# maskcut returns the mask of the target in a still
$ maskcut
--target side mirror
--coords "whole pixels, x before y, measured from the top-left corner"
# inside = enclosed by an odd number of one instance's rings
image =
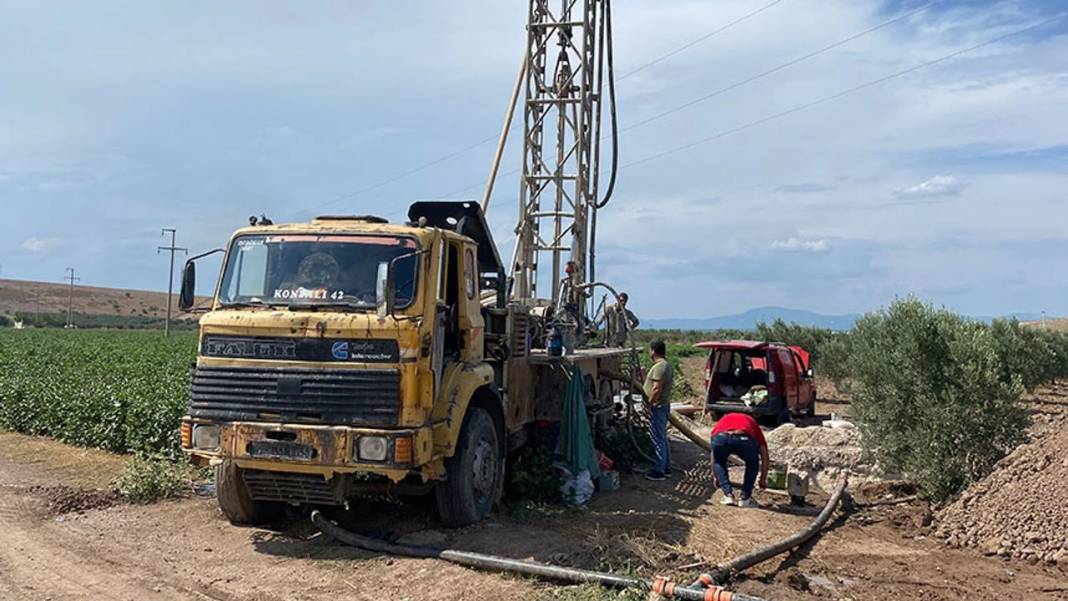
[[[194,260],[191,259],[185,263],[182,273],[182,277],[181,288],[179,298],[179,308],[183,311],[187,311],[192,308],[195,303],[196,269]]]
[[[805,370],[804,375],[807,378],[814,378],[814,374],[813,369],[809,368]]]
[[[392,315],[395,304],[395,295],[394,272],[392,266],[392,262],[380,262],[378,266],[376,281],[376,296],[377,312],[380,319]]]

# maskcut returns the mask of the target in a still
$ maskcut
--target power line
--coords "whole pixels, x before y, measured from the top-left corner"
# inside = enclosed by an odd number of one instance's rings
[[[423,164],[417,166],[374,184],[334,198],[323,203],[300,210],[297,215],[317,210],[361,195],[378,189],[411,176],[482,146],[499,138],[499,132],[470,145]],[[651,66],[659,63],[746,21],[782,2],[784,0],[773,0],[773,1],[730,22],[702,36],[648,62],[622,75],[617,79],[622,80]],[[517,128],[519,123],[508,130]],[[505,173],[504,177],[512,173]]]
[[[1028,32],[1064,18],[1068,13],[1062,13],[1026,27],[990,39],[980,43],[942,56],[894,73],[791,108],[697,140],[625,164],[620,168],[626,168],[641,164],[703,144],[807,109],[886,82],[934,65],[941,63],[1018,35]]]
[[[935,0],[920,7],[864,30],[850,35],[840,40],[785,62],[754,75],[677,106],[668,109],[662,112],[620,129],[621,133],[640,127],[725,93],[731,91],[825,53],[870,34],[900,22],[928,9],[942,0]],[[448,197],[465,192],[476,187],[481,184],[474,184],[444,195]],[[515,169],[501,175],[504,177],[516,174],[521,170]]]
[[[380,188],[403,179],[470,151],[497,138],[499,134],[495,134],[478,142],[429,162],[425,163],[369,186],[334,198],[323,203],[302,209],[296,214],[305,213],[341,202]]]
[[[165,324],[165,336],[169,336],[169,332],[171,321],[172,309],[173,287],[174,261],[175,253],[181,251],[188,255],[188,248],[176,247],[176,229],[172,228],[162,228],[161,236],[171,233],[171,243],[169,247],[161,246],[157,248],[157,254],[163,251],[169,251],[170,255],[170,267],[168,285],[168,291]]]
[[[659,57],[623,74],[618,78],[621,80],[637,73],[649,67],[659,63],[688,49],[759,14],[782,2],[784,0],[775,0],[724,25],[719,28]]]
[[[621,133],[637,128],[657,120],[753,82],[825,53],[860,38],[900,22],[928,9],[938,2],[931,2],[914,10],[842,39],[819,49],[800,56],[759,73],[677,106],[671,108],[621,129]]]

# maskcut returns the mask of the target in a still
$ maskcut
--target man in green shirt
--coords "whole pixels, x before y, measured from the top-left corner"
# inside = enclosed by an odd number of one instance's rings
[[[673,368],[666,358],[666,344],[658,339],[650,344],[650,348],[653,364],[648,371],[644,385],[644,390],[651,416],[651,436],[656,454],[656,462],[652,469],[646,474],[646,478],[652,480],[663,480],[671,475],[670,449],[667,431],[668,419],[671,408],[673,381]]]

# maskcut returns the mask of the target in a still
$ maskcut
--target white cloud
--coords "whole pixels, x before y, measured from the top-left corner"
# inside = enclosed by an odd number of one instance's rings
[[[43,239],[32,237],[23,242],[20,246],[21,249],[31,252],[38,253],[45,252],[59,245],[62,242],[56,238],[49,238]]]
[[[903,199],[922,199],[949,196],[958,196],[964,188],[963,182],[952,176],[935,176],[919,184],[906,188],[894,191],[894,196]]]
[[[776,250],[780,250],[792,252],[810,252],[815,253],[827,251],[830,245],[826,239],[805,239],[794,237],[790,237],[784,240],[773,241],[771,247]]]

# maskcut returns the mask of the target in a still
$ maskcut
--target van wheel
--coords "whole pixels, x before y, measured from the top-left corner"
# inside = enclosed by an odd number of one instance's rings
[[[438,510],[444,525],[448,527],[460,527],[479,522],[491,512],[501,490],[504,463],[500,451],[500,434],[490,414],[480,407],[470,407],[464,420],[455,454],[445,462],[447,479],[436,484],[435,491]]]
[[[216,466],[215,471],[216,495],[218,504],[225,517],[234,525],[262,525],[278,518],[280,506],[274,503],[253,500],[249,495],[247,487],[242,476],[243,471],[231,460],[225,460],[222,464]]]
[[[805,412],[805,415],[810,418],[814,418],[816,415],[816,403],[817,397],[814,391],[811,397],[810,402]]]

